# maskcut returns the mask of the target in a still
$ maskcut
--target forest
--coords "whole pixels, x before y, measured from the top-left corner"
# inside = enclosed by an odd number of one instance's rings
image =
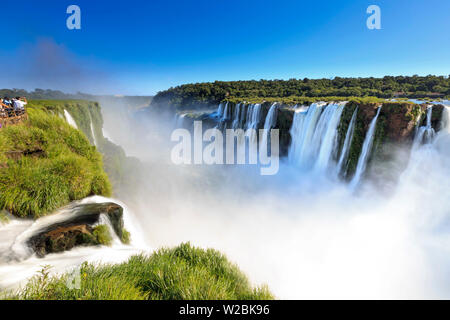
[[[450,78],[446,76],[415,76],[386,76],[382,78],[346,78],[336,77],[332,79],[312,79],[268,80],[230,81],[218,81],[207,83],[184,84],[158,93],[153,99],[153,104],[160,105],[166,104],[175,108],[205,104],[215,104],[225,99],[252,100],[259,98],[314,97],[363,97],[392,98],[445,98],[450,96]]]

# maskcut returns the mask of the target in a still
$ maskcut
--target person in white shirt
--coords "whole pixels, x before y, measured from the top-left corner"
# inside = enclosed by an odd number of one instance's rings
[[[25,101],[18,97],[15,97],[17,98],[13,100],[14,110],[17,111],[24,111],[25,109],[25,107],[24,107],[27,103],[26,99],[23,98]]]

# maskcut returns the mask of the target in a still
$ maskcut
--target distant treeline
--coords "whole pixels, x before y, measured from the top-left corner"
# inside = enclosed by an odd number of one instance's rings
[[[17,89],[0,89],[0,97],[26,97],[27,99],[38,100],[84,100],[101,102],[99,101],[109,101],[117,103],[119,101],[132,108],[139,108],[149,105],[153,97],[151,96],[126,96],[104,95],[93,95],[79,92],[74,94],[66,93],[58,90],[42,89],[36,89],[33,91],[29,91],[22,89]]]
[[[175,108],[213,103],[217,103],[226,99],[232,99],[249,100],[257,98],[294,97],[365,97],[390,98],[400,97],[417,98],[444,98],[450,96],[450,78],[446,76],[386,76],[382,78],[346,78],[336,77],[332,79],[299,79],[281,80],[217,81],[210,83],[185,84],[158,93],[153,99],[153,104],[167,104]]]

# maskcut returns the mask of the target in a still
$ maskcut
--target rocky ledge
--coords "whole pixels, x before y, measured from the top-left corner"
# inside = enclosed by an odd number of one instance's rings
[[[73,214],[70,214],[67,219],[48,225],[34,235],[28,240],[28,244],[39,257],[45,256],[46,254],[66,251],[78,246],[110,245],[112,241],[111,229],[123,243],[129,243],[129,233],[124,229],[123,214],[123,208],[117,204],[110,202],[108,203],[103,203],[83,204],[77,205],[70,209]],[[107,219],[109,221],[105,221],[102,215]]]

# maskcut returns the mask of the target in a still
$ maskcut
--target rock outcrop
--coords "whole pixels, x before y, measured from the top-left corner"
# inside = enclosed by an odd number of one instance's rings
[[[105,228],[99,228],[102,224],[101,215],[105,215],[118,238],[126,242],[129,233],[124,229],[123,214],[123,208],[115,203],[93,203],[89,204],[80,204],[70,209],[73,213],[66,219],[47,226],[29,239],[28,244],[39,257],[43,257],[47,254],[66,251],[78,246],[84,246],[104,244],[104,239],[110,239],[111,235],[105,233],[109,229]]]

